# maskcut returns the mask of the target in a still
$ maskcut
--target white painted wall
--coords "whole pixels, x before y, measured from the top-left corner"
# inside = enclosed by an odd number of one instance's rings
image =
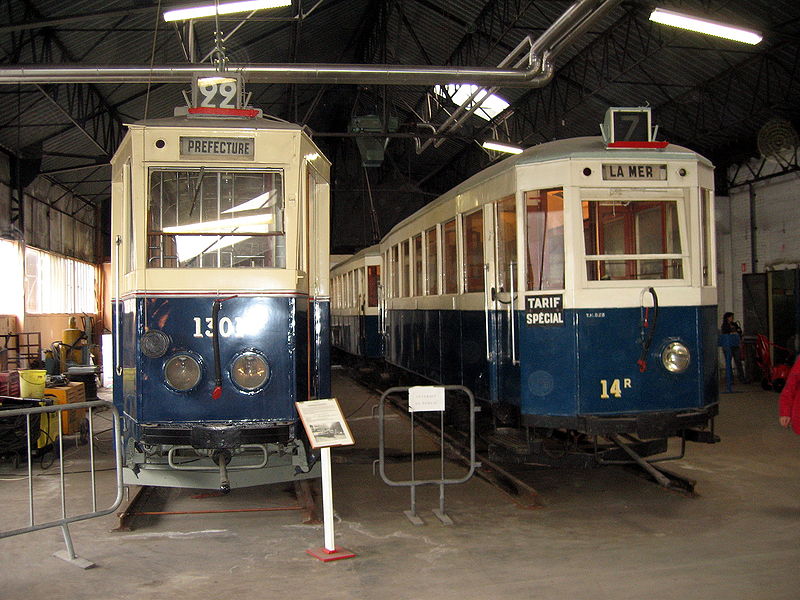
[[[739,320],[743,314],[742,273],[763,273],[771,267],[779,269],[800,264],[800,173],[795,172],[751,185],[755,193],[755,236],[756,266],[751,265],[751,245],[750,186],[746,184],[731,188],[729,197],[717,197],[716,205],[719,305],[719,316],[728,311],[733,311]]]

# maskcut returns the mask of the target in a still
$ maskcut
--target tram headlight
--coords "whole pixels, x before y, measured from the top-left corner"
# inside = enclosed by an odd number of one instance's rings
[[[193,389],[199,383],[202,373],[202,368],[199,360],[190,354],[186,353],[181,353],[173,356],[167,360],[164,366],[164,376],[167,384],[176,391],[184,392]]]
[[[689,367],[691,356],[687,347],[683,344],[679,342],[672,342],[663,349],[661,356],[663,365],[666,370],[673,373],[682,373]]]
[[[265,384],[269,377],[270,371],[269,366],[264,356],[253,350],[249,350],[239,353],[234,359],[230,371],[232,380],[237,387],[246,392],[252,392],[257,390]]]

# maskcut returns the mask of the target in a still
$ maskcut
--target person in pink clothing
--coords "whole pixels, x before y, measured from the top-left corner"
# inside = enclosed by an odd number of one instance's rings
[[[796,359],[788,377],[784,388],[780,395],[779,404],[779,422],[781,426],[786,427],[791,426],[795,433],[800,434],[800,359]]]

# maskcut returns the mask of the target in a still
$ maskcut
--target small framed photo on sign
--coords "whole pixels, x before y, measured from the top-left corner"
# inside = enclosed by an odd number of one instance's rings
[[[351,445],[355,443],[352,435],[336,398],[326,399],[312,400],[295,403],[306,433],[313,448],[319,448]]]

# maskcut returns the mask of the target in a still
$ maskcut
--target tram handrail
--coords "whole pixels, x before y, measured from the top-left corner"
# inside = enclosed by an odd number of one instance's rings
[[[112,403],[102,400],[75,403],[5,410],[0,411],[0,418],[25,416],[27,443],[27,467],[29,518],[28,526],[0,532],[0,539],[55,527],[62,527],[66,548],[66,553],[56,553],[57,556],[84,568],[94,564],[75,555],[68,524],[107,515],[115,511],[122,502],[123,496],[122,461],[121,437],[119,413]],[[35,519],[32,462],[32,445],[39,436],[37,431],[31,436],[31,415],[55,413],[58,426],[59,472],[61,500],[61,518],[37,524]],[[92,510],[81,514],[67,516],[66,507],[66,491],[64,465],[64,451],[62,416],[64,411],[87,409],[89,454]],[[102,407],[111,411],[113,423],[116,481],[116,497],[110,506],[101,510],[97,510],[94,446],[93,409]]]

